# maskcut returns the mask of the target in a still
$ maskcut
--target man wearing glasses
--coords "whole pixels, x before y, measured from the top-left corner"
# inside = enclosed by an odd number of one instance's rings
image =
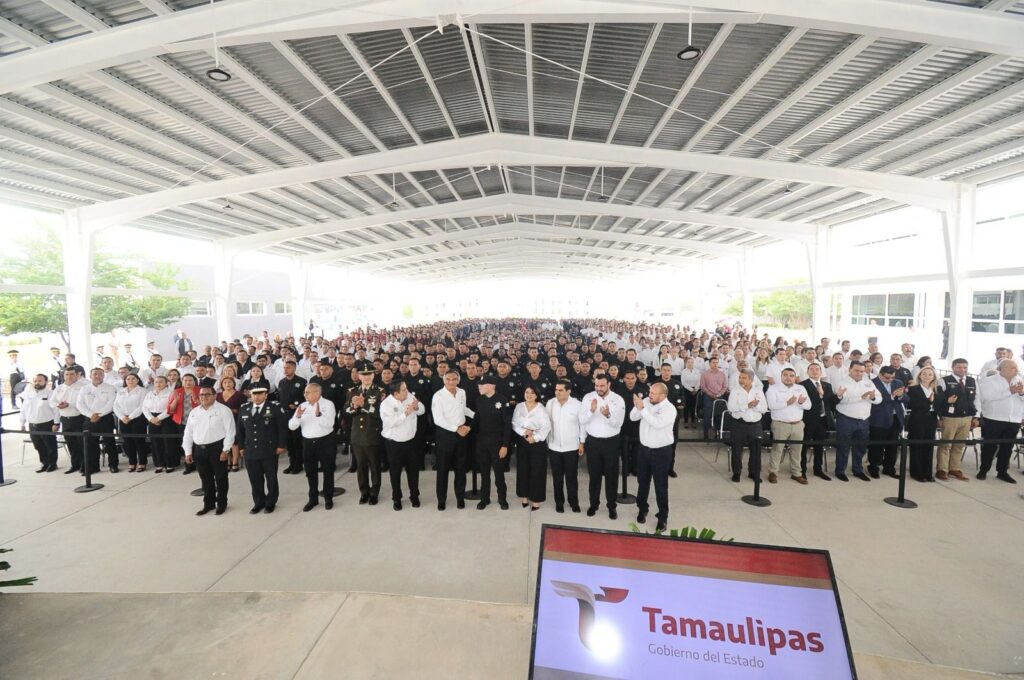
[[[325,508],[330,511],[333,507],[335,460],[334,427],[336,412],[333,402],[322,398],[321,385],[311,382],[305,387],[304,394],[306,401],[297,407],[288,423],[289,430],[301,429],[303,449],[303,466],[305,470],[309,489],[309,499],[302,511],[308,512],[318,505],[319,493],[317,475],[319,467],[323,472],[323,492],[325,500]]]
[[[234,415],[228,407],[215,401],[215,393],[211,387],[202,387],[199,392],[200,405],[189,413],[183,437],[183,448],[188,464],[195,464],[201,480],[204,494],[203,508],[195,514],[199,516],[205,515],[216,507],[215,514],[220,515],[226,511],[228,488],[228,463],[230,450],[236,434]]]

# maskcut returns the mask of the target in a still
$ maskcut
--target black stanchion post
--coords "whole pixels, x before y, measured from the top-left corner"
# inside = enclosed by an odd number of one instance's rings
[[[464,494],[464,498],[468,500],[480,500],[480,494],[478,486],[478,474],[476,469],[473,469],[471,476],[471,489]]]
[[[888,497],[884,499],[887,504],[904,509],[911,509],[919,507],[914,501],[905,498],[906,475],[907,461],[907,451],[908,445],[906,439],[902,439],[900,445],[900,465],[898,495],[897,497]]]
[[[82,436],[82,455],[83,469],[85,473],[85,485],[77,487],[73,490],[77,493],[85,493],[94,491],[103,488],[104,484],[93,484],[91,480],[91,467],[88,452],[87,437],[91,434],[83,430],[81,433],[70,433],[74,436]]]
[[[751,450],[752,462],[754,465],[753,473],[754,481],[754,491],[753,495],[744,495],[741,499],[744,503],[758,507],[766,507],[771,505],[771,501],[760,496],[761,472],[761,448],[759,444],[756,456]]]
[[[636,497],[628,492],[628,443],[622,447],[622,460],[621,471],[622,483],[621,492],[616,497],[617,503],[629,505],[637,503]]]

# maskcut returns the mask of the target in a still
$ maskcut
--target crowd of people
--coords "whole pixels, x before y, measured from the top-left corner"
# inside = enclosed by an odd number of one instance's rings
[[[578,470],[584,460],[588,473],[586,513],[593,517],[603,504],[611,518],[616,519],[621,467],[638,478],[638,522],[646,522],[651,484],[655,486],[658,531],[667,526],[669,478],[675,477],[675,446],[681,432],[692,428],[694,439],[730,441],[732,481],[740,482],[743,450],[748,449],[747,476],[761,480],[761,447],[769,447],[767,482],[777,484],[788,452],[790,478],[801,485],[815,479],[862,480],[896,475],[900,436],[910,439],[910,477],[922,482],[968,479],[959,466],[965,444],[936,443],[935,438],[964,441],[979,427],[983,441],[977,479],[986,479],[994,462],[998,479],[1015,484],[1008,465],[1024,416],[1021,360],[1004,347],[974,375],[965,359],[955,359],[943,375],[908,343],[886,358],[873,343],[865,352],[823,337],[818,345],[726,327],[708,330],[597,319],[475,319],[389,329],[358,329],[333,338],[256,335],[199,347],[179,332],[169,357],[162,356],[152,341],[138,359],[127,344],[120,367],[102,353],[89,371],[71,354],[52,348],[53,371],[26,379],[14,351],[10,362],[21,371],[20,418],[40,456],[40,473],[58,470],[58,438],[44,433],[61,432],[71,460],[64,474],[100,472],[101,452],[111,473],[120,472],[122,454],[130,472],[173,473],[184,463],[184,475],[197,471],[205,494],[199,514],[226,512],[230,472],[246,469],[252,492],[252,513],[272,513],[279,499],[278,460],[287,461],[284,474],[305,474],[309,487],[304,511],[333,507],[336,457],[345,454],[357,479],[360,504],[377,505],[388,472],[393,510],[420,506],[419,474],[429,463],[436,472],[436,509],[446,511],[451,482],[457,507],[465,508],[468,472],[480,473],[478,510],[487,509],[494,493],[500,509],[509,509],[507,474],[515,470],[514,495],[524,508],[539,509],[546,501],[549,466],[556,512],[581,512]],[[835,462],[829,475],[824,440],[835,439]]]

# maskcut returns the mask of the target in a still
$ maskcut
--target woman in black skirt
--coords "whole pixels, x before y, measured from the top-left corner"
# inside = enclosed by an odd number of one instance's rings
[[[924,366],[908,391],[911,413],[908,420],[908,438],[912,440],[934,440],[937,427],[937,419],[936,404],[942,404],[941,394],[933,367]],[[935,443],[910,445],[910,476],[917,481],[926,482],[933,482],[932,461],[934,457]]]
[[[532,510],[537,510],[546,498],[547,460],[548,451],[546,441],[551,428],[551,423],[547,411],[540,402],[538,393],[530,385],[524,389],[524,401],[516,405],[512,418],[512,428],[516,435],[517,450],[516,455],[517,465],[516,492],[524,508],[532,502]]]

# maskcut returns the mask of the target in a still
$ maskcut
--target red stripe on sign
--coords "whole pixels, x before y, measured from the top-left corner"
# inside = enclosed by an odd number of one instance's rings
[[[668,540],[650,537],[622,535],[549,528],[544,533],[544,552],[550,551],[600,557],[643,561],[763,574],[815,579],[830,579],[827,561],[823,554],[797,552],[731,545],[727,543],[715,544]]]

